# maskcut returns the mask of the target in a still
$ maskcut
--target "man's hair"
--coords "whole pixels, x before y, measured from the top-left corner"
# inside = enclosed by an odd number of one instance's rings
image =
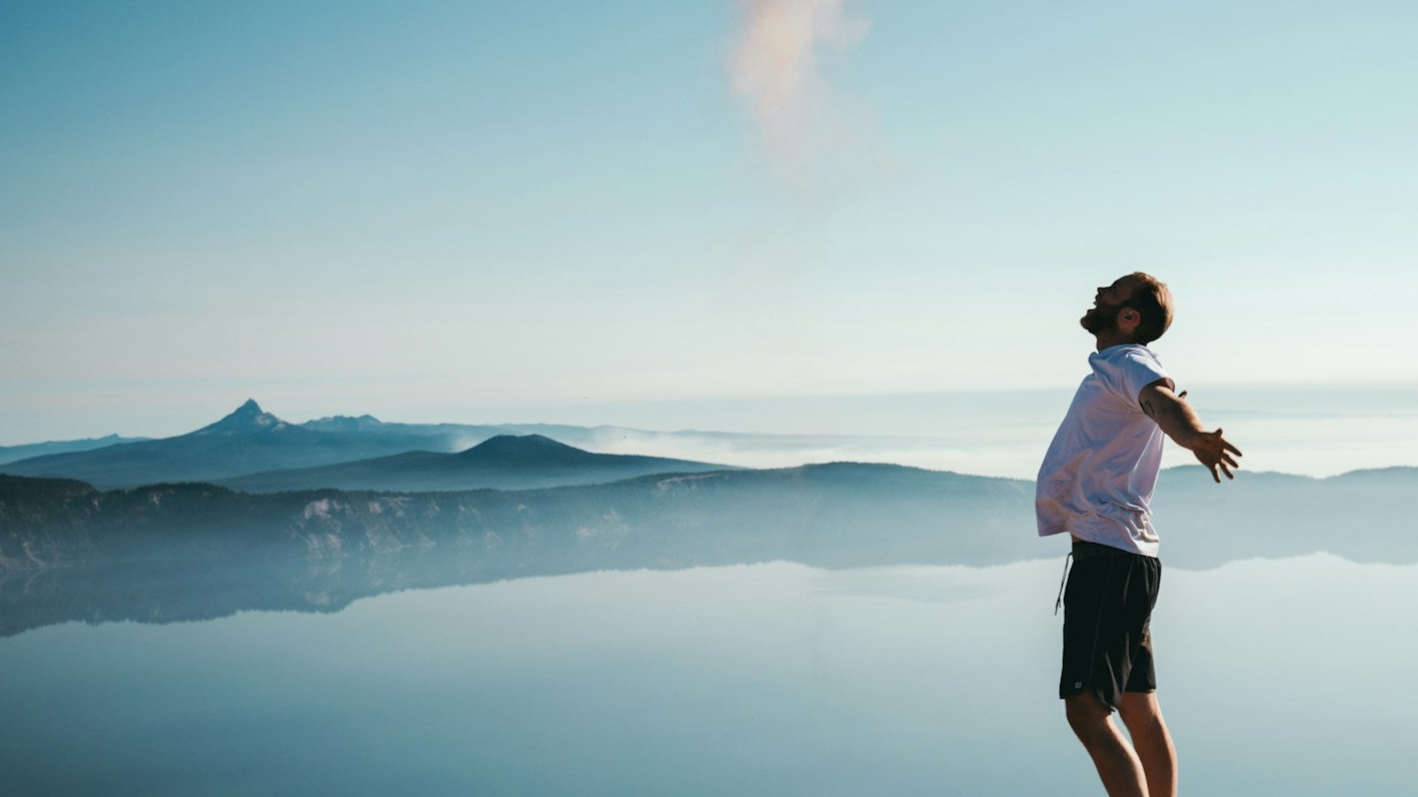
[[[1140,281],[1132,295],[1122,306],[1138,310],[1141,320],[1134,334],[1134,340],[1138,343],[1145,345],[1161,337],[1170,326],[1172,319],[1172,298],[1166,285],[1152,276],[1142,272],[1135,272],[1132,276]]]

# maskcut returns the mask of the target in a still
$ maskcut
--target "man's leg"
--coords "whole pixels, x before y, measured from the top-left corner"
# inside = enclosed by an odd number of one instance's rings
[[[1119,713],[1132,739],[1133,746],[1145,772],[1150,797],[1175,797],[1178,783],[1176,753],[1170,734],[1162,717],[1155,693],[1125,692],[1119,700]]]
[[[1067,718],[1071,727],[1091,757],[1108,794],[1112,797],[1150,797],[1144,769],[1138,755],[1114,724],[1109,708],[1093,694],[1087,692],[1064,699]]]

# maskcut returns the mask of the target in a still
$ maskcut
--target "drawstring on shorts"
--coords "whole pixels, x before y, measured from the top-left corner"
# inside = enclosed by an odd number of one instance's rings
[[[1074,556],[1071,549],[1065,559],[1064,567],[1055,607],[1054,614],[1057,615],[1061,606],[1071,562]]]

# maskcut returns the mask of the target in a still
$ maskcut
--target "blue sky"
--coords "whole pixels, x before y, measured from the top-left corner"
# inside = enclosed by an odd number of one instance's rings
[[[1090,341],[1075,325],[1097,286],[1138,267],[1167,280],[1178,298],[1177,325],[1155,346],[1173,372],[1197,383],[1368,385],[1418,382],[1413,301],[1418,295],[1418,104],[1413,102],[1418,12],[1410,3],[945,3],[910,0],[535,2],[0,3],[0,445],[108,433],[167,435],[195,428],[253,396],[285,418],[371,412],[393,420],[552,421],[570,405],[621,407],[607,422],[633,423],[636,404],[767,397],[1066,387],[1080,378]]]

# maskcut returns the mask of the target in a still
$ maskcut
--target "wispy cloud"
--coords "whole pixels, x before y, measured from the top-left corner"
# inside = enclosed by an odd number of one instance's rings
[[[738,0],[742,27],[727,64],[733,89],[747,102],[770,155],[774,171],[796,182],[806,171],[823,168],[824,162],[850,153],[861,144],[860,124],[845,112],[821,74],[820,66],[824,53],[849,51],[865,37],[871,26],[866,17],[850,15],[847,7],[855,0]]]

